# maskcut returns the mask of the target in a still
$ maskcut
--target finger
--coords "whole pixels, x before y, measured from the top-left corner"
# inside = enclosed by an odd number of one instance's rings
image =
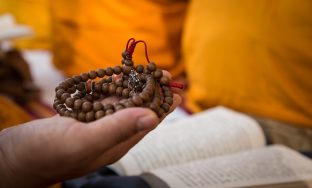
[[[104,155],[100,157],[99,157],[97,161],[95,163],[96,165],[100,164],[111,163],[117,160],[121,157],[131,148],[141,140],[150,130],[148,131],[143,131],[136,134],[127,140],[119,144],[112,148],[108,151],[101,155]],[[174,93],[173,101],[174,101],[168,113],[167,113],[159,120],[161,121],[178,106],[181,102],[181,98],[179,95],[175,94]],[[113,158],[107,159],[107,156],[113,156]],[[110,152],[113,155],[109,155]]]
[[[151,131],[144,131],[138,133],[129,139],[115,146],[103,153],[95,160],[91,166],[92,169],[96,169],[100,166],[103,166],[103,164],[111,164],[115,162],[121,158],[123,156],[134,146],[142,139],[143,139],[145,135],[146,135]]]
[[[144,108],[129,108],[117,112],[109,116],[100,119],[90,124],[90,133],[93,138],[90,140],[94,142],[98,145],[98,149],[103,151],[112,147],[118,144],[127,140],[138,133],[142,131],[148,131],[154,129],[159,122],[158,118],[154,112],[148,109]]]
[[[172,78],[172,76],[168,71],[164,70],[163,71],[163,75],[166,76],[171,80]]]

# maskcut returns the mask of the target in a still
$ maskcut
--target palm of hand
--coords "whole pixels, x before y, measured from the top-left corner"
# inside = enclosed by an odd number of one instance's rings
[[[79,176],[95,170],[100,167],[113,163],[123,156],[126,152],[138,142],[151,130],[159,123],[159,120],[153,112],[144,108],[129,108],[117,112],[114,114],[88,124],[79,122],[74,119],[57,116],[45,119],[33,121],[20,126],[14,127],[0,132],[0,143],[6,143],[4,148],[1,144],[1,150],[5,157],[6,161],[5,167],[11,169],[11,174],[6,173],[5,177],[12,175],[19,178],[19,180],[25,187],[25,182],[34,187],[45,185],[66,179]],[[175,94],[171,111],[179,104],[181,99]],[[17,179],[12,180],[17,182]]]

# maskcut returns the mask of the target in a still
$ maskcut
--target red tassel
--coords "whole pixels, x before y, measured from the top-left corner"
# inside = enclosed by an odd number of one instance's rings
[[[170,82],[169,85],[171,87],[178,88],[183,90],[184,88],[184,84],[176,82]]]

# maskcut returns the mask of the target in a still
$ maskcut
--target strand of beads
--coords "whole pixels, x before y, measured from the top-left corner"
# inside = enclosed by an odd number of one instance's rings
[[[149,62],[145,67],[142,65],[133,66],[132,55],[134,48],[137,43],[143,41],[136,41],[133,39],[130,47],[127,46],[126,51],[122,53],[122,66],[110,67],[103,69],[93,70],[88,73],[82,73],[81,75],[66,79],[55,88],[56,93],[53,108],[62,116],[71,117],[83,122],[89,122],[98,119],[122,109],[132,107],[146,107],[152,109],[160,118],[169,111],[170,107],[173,103],[173,94],[170,87],[170,81],[168,77],[164,76],[162,70],[158,69],[154,63]],[[120,99],[116,102],[103,104],[99,101],[109,96],[114,96]]]

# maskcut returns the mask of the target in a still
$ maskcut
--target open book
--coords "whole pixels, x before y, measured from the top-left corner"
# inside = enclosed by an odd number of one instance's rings
[[[264,135],[257,122],[247,116],[223,107],[217,107],[192,116],[184,118],[174,123],[161,125],[154,131],[148,135],[137,145],[133,148],[120,160],[110,167],[122,175],[140,175],[153,187],[176,187],[178,188],[189,187],[199,188],[204,187],[245,187],[258,186],[285,187],[307,187],[312,179],[312,161],[296,152],[286,147],[277,145],[266,147]]]

